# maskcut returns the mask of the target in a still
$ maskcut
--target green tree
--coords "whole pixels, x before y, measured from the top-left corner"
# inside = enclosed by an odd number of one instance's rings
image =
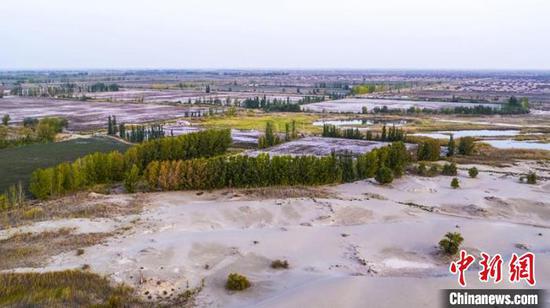
[[[479,173],[477,168],[475,167],[471,167],[468,171],[469,176],[472,178],[473,178],[477,177],[478,173]]]
[[[2,118],[2,122],[4,126],[8,126],[10,119],[11,119],[9,114],[5,114]]]
[[[124,181],[124,186],[127,192],[131,193],[135,192],[139,179],[139,169],[134,163],[131,168],[126,174]]]
[[[452,135],[451,133],[448,145],[448,149],[447,156],[453,156],[455,155],[455,151],[456,145],[453,137],[453,133]]]

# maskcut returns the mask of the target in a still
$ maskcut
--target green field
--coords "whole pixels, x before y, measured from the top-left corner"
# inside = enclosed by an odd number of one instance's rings
[[[53,143],[44,143],[28,145],[19,147],[0,150],[0,193],[7,189],[10,185],[15,184],[19,181],[26,187],[32,172],[38,168],[53,166],[64,161],[72,161],[79,157],[95,152],[108,152],[114,150],[125,151],[129,146],[109,138],[101,137],[93,137],[88,139],[76,139],[68,141]]]

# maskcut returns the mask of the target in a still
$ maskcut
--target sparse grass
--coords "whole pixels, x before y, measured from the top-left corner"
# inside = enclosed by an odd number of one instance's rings
[[[241,194],[247,197],[254,198],[268,199],[289,198],[327,198],[334,197],[334,194],[321,187],[293,186],[272,186],[274,187],[253,188],[247,189],[235,190],[234,193]]]
[[[460,155],[456,155],[452,158],[456,163],[463,164],[484,164],[498,167],[508,165],[516,160],[550,160],[550,151],[530,149],[498,149],[484,143],[476,143],[476,154],[468,156]]]
[[[112,234],[108,233],[99,233],[73,234],[73,229],[62,228],[55,231],[48,231],[40,233],[18,233],[6,239],[0,240],[0,270],[9,269],[19,267],[35,267],[43,265],[47,258],[61,253],[74,250],[78,248],[94,245],[99,243]]]
[[[135,295],[131,288],[122,284],[114,286],[105,278],[93,273],[75,270],[68,270],[64,271],[40,273],[0,273],[0,306],[21,307],[132,307],[139,307],[146,306]]]
[[[94,198],[89,196],[88,193],[83,192],[74,195],[39,203],[25,207],[13,209],[0,213],[0,229],[17,226],[27,223],[39,221],[63,218],[93,218],[98,217],[103,218],[126,215],[136,214],[140,212],[143,205],[143,201],[140,195],[134,195],[130,201],[126,202],[120,202],[110,201],[108,197],[100,197]]]

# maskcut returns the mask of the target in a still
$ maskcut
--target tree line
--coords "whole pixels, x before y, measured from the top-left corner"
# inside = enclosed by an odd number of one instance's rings
[[[274,126],[272,121],[267,121],[264,135],[260,136],[258,140],[258,148],[262,149],[270,147],[279,144],[283,141],[275,131]],[[298,132],[296,126],[296,122],[297,121],[293,120],[289,123],[285,123],[285,132],[284,141],[287,142],[298,138]]]
[[[373,108],[372,113],[393,114],[456,114],[481,115],[496,115],[525,114],[530,112],[528,99],[526,98],[519,100],[512,95],[505,103],[500,105],[500,108],[482,105],[464,106],[458,106],[450,108],[433,109],[429,108],[419,108],[412,106],[407,109],[393,108],[391,109],[386,106]],[[363,107],[362,112],[365,114],[369,112],[366,107]]]
[[[271,157],[267,154],[261,154],[256,157],[238,155],[226,157],[222,156],[185,160],[152,161],[146,168],[143,176],[150,190],[158,190],[214,189],[226,187],[258,187],[280,185],[318,185],[349,182],[373,177],[382,183],[390,183],[394,178],[402,175],[410,158],[405,146],[402,142],[395,142],[388,146],[374,150],[355,158],[350,154],[339,155],[333,154],[325,157],[307,156],[292,156],[288,155]]]
[[[146,141],[157,139],[165,137],[165,132],[162,124],[140,125],[132,125],[128,127],[123,123],[117,125],[116,116],[108,116],[108,123],[107,134],[113,136],[117,136],[123,139],[133,143],[140,143]],[[170,134],[173,136],[173,133]]]
[[[135,168],[140,174],[151,161],[160,160],[185,160],[200,157],[209,157],[225,153],[231,142],[230,130],[208,130],[169,138],[158,139],[142,143],[129,148],[124,154],[117,151],[107,153],[95,153],[84,156],[71,163],[67,162],[56,165],[58,166],[42,169],[37,169],[31,176],[29,190],[37,199],[45,199],[80,190],[95,185],[122,181]]]
[[[349,128],[341,129],[334,125],[328,124],[324,124],[323,127],[322,136],[325,137],[341,138],[352,139],[373,140],[380,141],[405,141],[406,137],[405,133],[403,129],[399,128],[394,125],[388,128],[384,124],[380,133],[375,135],[369,130],[363,133],[357,128]]]

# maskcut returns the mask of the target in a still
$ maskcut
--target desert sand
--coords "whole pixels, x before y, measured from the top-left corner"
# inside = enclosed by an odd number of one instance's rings
[[[538,165],[540,176],[547,176],[550,169],[535,162],[524,162],[504,169],[481,166],[478,179],[467,178],[466,164],[459,168],[460,189],[452,189],[449,184],[452,177],[439,176],[433,178],[405,176],[384,187],[370,180],[340,185],[315,188],[314,193],[304,188],[282,188],[251,190],[224,190],[209,192],[173,192],[141,194],[145,203],[143,212],[136,215],[97,219],[65,219],[34,224],[0,232],[0,237],[19,231],[40,232],[49,228],[74,227],[77,232],[103,232],[123,228],[128,230],[99,245],[86,248],[85,254],[78,256],[73,252],[53,256],[45,267],[37,269],[15,269],[46,271],[80,267],[88,263],[93,271],[106,275],[116,282],[124,282],[136,288],[140,294],[151,294],[154,299],[199,286],[204,278],[204,287],[194,302],[200,307],[367,307],[433,307],[439,305],[440,289],[458,288],[457,277],[449,273],[449,259],[438,253],[437,244],[446,232],[459,231],[465,239],[464,248],[476,255],[483,251],[493,254],[500,253],[506,261],[513,252],[521,254],[528,250],[536,254],[537,288],[550,289],[550,182],[542,181],[535,185],[520,184],[517,175]],[[244,274],[252,281],[252,287],[242,292],[231,292],[224,289],[225,278],[232,272]],[[472,267],[467,276],[468,287],[498,288],[509,287],[525,288],[526,283],[481,284],[477,278],[478,268]],[[269,264],[276,259],[289,260],[289,269],[272,269]],[[128,195],[93,195],[97,198],[114,201],[123,200]]]

